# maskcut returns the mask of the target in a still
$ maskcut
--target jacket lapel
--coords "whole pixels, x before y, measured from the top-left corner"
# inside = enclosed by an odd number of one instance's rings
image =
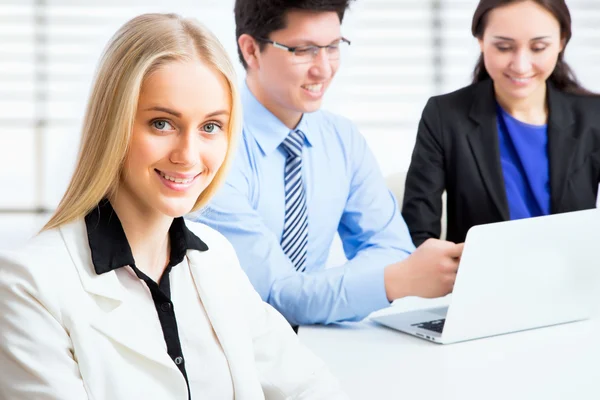
[[[80,277],[83,289],[93,296],[101,311],[97,312],[90,317],[90,325],[113,341],[142,356],[149,360],[163,365],[181,375],[173,362],[163,348],[163,342],[157,343],[144,327],[147,325],[139,314],[138,310],[132,310],[129,302],[125,301],[128,294],[119,281],[115,271],[108,272],[100,275],[96,274],[91,259],[89,246],[86,240],[87,234],[84,221],[78,221],[60,228],[61,234]]]
[[[492,201],[498,210],[503,220],[510,220],[508,204],[500,159],[499,143],[497,125],[497,116],[495,98],[492,81],[481,82],[476,88],[470,113],[470,118],[477,124],[467,135],[467,139],[486,188]]]
[[[565,95],[549,83],[547,87],[547,96],[549,113],[548,126],[548,151],[550,180],[551,202],[551,213],[557,213],[560,209],[560,203],[565,190],[567,181],[576,143],[574,124],[575,120],[572,111],[568,106],[569,102]]]
[[[231,281],[232,275],[226,272],[232,268],[231,263],[233,262],[230,257],[215,257],[216,252],[211,250],[203,252],[188,249],[187,257],[195,284],[209,319],[228,361],[236,398],[263,398],[262,389],[255,383],[259,381],[258,376],[251,377],[250,374],[256,374],[254,363],[253,345],[243,310],[245,305],[240,303],[235,282]]]

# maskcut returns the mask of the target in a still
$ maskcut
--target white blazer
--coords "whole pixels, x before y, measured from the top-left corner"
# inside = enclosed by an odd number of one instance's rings
[[[80,220],[56,229],[41,233],[20,250],[0,253],[0,399],[21,400],[84,400],[187,399],[187,387],[183,376],[164,349],[152,344],[145,335],[151,325],[136,316],[136,311],[125,299],[125,292],[114,271],[99,275],[94,272],[84,220]],[[186,221],[187,226],[208,245],[210,250],[203,252],[189,249],[187,256],[197,290],[228,361],[236,399],[346,399],[338,384],[321,361],[302,345],[284,318],[270,306],[262,301],[239,266],[234,250],[227,240],[217,232],[201,224]]]

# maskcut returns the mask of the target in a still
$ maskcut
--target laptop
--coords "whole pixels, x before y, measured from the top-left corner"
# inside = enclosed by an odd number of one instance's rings
[[[599,291],[600,263],[600,209],[588,210],[475,226],[468,232],[449,306],[371,317],[377,323],[436,343],[447,344],[581,320],[589,318]]]

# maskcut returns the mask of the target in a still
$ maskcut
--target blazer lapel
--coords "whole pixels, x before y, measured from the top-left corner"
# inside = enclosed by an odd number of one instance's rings
[[[130,304],[126,301],[127,293],[120,283],[114,270],[100,275],[96,274],[92,263],[90,249],[86,240],[87,234],[84,221],[78,221],[71,224],[61,227],[60,230],[72,260],[79,274],[83,289],[95,297],[95,301],[99,304],[101,310],[91,317],[90,325],[113,341],[144,357],[149,360],[159,363],[180,374],[177,368],[163,348],[163,342],[157,343],[143,326],[147,326],[136,310],[132,310]]]
[[[215,251],[202,252],[190,250],[186,253],[195,284],[212,326],[218,338],[229,365],[236,398],[263,398],[262,389],[255,383],[259,381],[258,376],[250,377],[249,374],[257,374],[252,363],[254,358],[252,341],[244,320],[245,314],[239,309],[245,307],[239,301],[235,288],[235,283],[231,282],[232,276],[226,272],[231,269],[231,265],[224,265],[232,262],[230,257],[215,257]]]
[[[548,148],[551,200],[551,213],[557,213],[560,209],[560,203],[565,190],[567,181],[576,143],[574,125],[575,119],[571,110],[568,106],[570,101],[559,91],[552,84],[548,83],[547,88],[548,114],[549,112],[548,125]]]
[[[469,117],[477,124],[467,135],[467,139],[486,188],[492,201],[498,210],[503,220],[510,220],[508,204],[500,159],[499,143],[497,125],[497,116],[495,98],[492,81],[481,82],[476,89]]]

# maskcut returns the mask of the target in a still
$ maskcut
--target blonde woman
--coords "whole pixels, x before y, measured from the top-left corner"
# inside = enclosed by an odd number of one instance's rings
[[[234,250],[222,236],[204,225],[184,221],[181,216],[204,205],[222,182],[233,153],[233,146],[239,129],[240,109],[233,68],[217,38],[195,22],[174,15],[148,14],[129,21],[112,38],[102,58],[85,117],[79,159],[70,185],[56,212],[40,234],[21,249],[0,254],[0,399],[214,399],[345,398],[321,362],[303,348],[285,320],[259,297],[238,265]]]

